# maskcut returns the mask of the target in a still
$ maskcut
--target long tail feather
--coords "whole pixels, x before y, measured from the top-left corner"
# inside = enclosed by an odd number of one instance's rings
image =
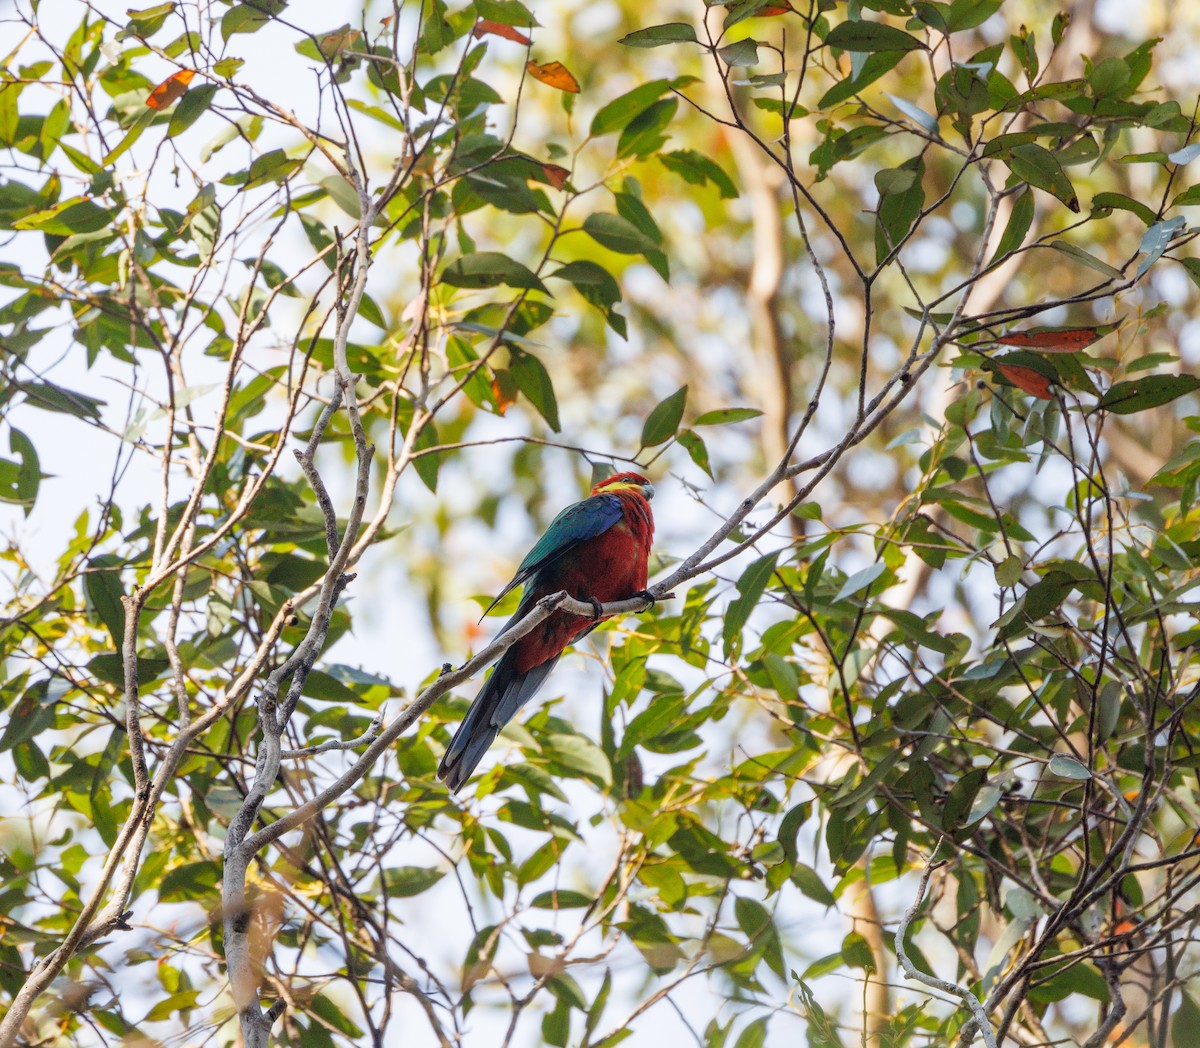
[[[554,657],[522,674],[515,670],[515,658],[511,649],[498,663],[469,709],[440,763],[437,774],[455,792],[464,785],[500,731],[540,687],[559,659]]]

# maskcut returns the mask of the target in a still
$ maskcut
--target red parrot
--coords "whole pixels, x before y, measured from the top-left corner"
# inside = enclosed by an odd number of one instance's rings
[[[545,596],[562,590],[597,609],[592,617],[557,611],[507,649],[473,702],[439,765],[438,774],[453,792],[461,788],[505,724],[539,689],[565,649],[601,623],[600,604],[639,595],[650,596],[646,591],[649,555],[654,527],[649,501],[655,492],[651,482],[635,472],[621,472],[597,484],[587,498],[562,510],[517,569],[492,606],[518,585],[525,586],[517,610],[504,629],[518,622]]]

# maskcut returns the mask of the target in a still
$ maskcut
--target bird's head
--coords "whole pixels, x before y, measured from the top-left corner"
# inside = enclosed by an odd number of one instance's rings
[[[636,491],[649,501],[654,495],[654,488],[651,482],[643,476],[634,472],[622,472],[609,477],[594,486],[590,494],[594,495],[607,493],[618,494],[625,491]]]

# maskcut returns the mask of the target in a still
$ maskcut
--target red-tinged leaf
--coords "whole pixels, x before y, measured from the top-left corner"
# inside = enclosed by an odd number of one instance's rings
[[[1040,399],[1053,399],[1050,389],[1050,379],[1032,368],[1019,365],[997,363],[996,368],[1007,380],[1020,389]]]
[[[570,93],[577,93],[581,90],[578,81],[561,62],[555,61],[543,64],[530,60],[526,66],[526,70],[533,78],[558,90]]]
[[[487,34],[496,35],[515,42],[528,46],[532,43],[531,39],[514,27],[488,19],[479,19],[473,30],[473,34],[477,39]]]
[[[759,9],[756,13],[758,17],[768,17],[777,16],[792,12],[794,10],[789,2],[781,5],[769,5]]]
[[[553,188],[561,190],[565,187],[570,174],[569,170],[561,166],[548,163],[542,163],[541,169],[548,182]]]
[[[196,74],[194,70],[183,69],[173,74],[157,86],[146,99],[146,104],[149,108],[160,111],[164,110],[184,96]]]
[[[518,389],[516,382],[510,371],[503,369],[496,371],[491,383],[491,391],[499,414],[504,415],[510,405],[514,403],[517,397]]]
[[[1015,332],[996,338],[995,342],[1004,345],[1036,349],[1048,352],[1070,353],[1080,351],[1116,329],[1116,324],[1089,327],[1047,328]]]

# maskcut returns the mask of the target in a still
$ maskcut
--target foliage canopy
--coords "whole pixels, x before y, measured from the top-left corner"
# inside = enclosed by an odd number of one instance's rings
[[[1196,574],[1200,453],[1185,321],[1200,282],[1189,209],[1198,203],[1196,121],[1155,75],[1156,40],[1120,39],[1080,9],[1034,23],[1000,0],[733,3],[673,8],[659,25],[631,5],[474,0],[329,11],[283,0],[169,1],[143,10],[22,2],[5,18],[16,44],[0,69],[1,497],[13,513],[4,548],[0,848],[0,1044],[159,1042],[333,1045],[383,1043],[540,1043],[604,1048],[679,1025],[705,1048],[752,1048],[806,1031],[810,1046],[1079,1042],[1199,1043],[1193,939],[1200,869]],[[477,673],[508,641],[481,647],[467,597],[499,586],[531,533],[614,462],[660,477],[658,606],[594,633],[587,676],[564,674],[516,726],[463,797],[450,797],[433,774]]]

